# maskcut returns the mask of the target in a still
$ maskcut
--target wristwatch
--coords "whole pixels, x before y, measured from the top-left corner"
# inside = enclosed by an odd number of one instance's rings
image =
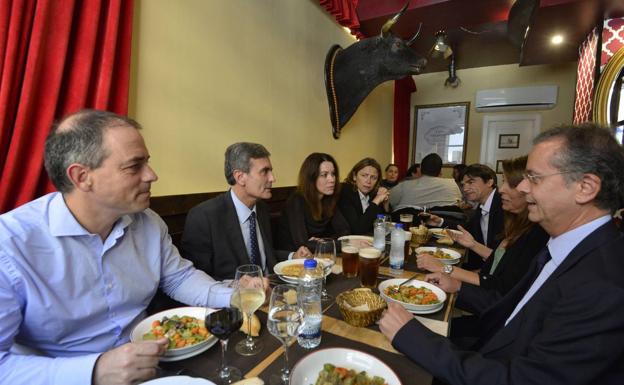
[[[454,268],[454,266],[452,265],[444,265],[442,269],[442,272],[446,274],[451,274]]]

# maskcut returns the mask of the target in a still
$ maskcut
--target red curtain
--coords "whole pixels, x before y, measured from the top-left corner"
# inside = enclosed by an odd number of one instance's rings
[[[403,178],[409,162],[409,150],[410,118],[411,94],[416,91],[416,86],[413,77],[409,76],[395,81],[394,98],[393,141],[393,145],[394,163],[398,165],[399,169],[399,177]]]
[[[54,120],[82,108],[104,109],[123,114],[127,112],[133,5],[133,0],[0,0],[0,214],[54,189],[43,168],[43,152],[45,139]]]
[[[350,29],[352,34],[361,39],[365,37],[359,30],[360,26],[356,10],[359,0],[319,0],[319,4],[327,10],[331,14],[332,14],[339,24]]]

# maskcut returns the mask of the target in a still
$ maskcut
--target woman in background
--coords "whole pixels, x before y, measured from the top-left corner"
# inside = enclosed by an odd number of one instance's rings
[[[389,190],[384,187],[379,187],[379,177],[381,173],[381,169],[379,164],[375,159],[369,158],[364,158],[357,163],[352,169],[344,181],[338,206],[340,211],[345,218],[349,225],[351,234],[370,234],[373,230],[373,223],[377,215],[387,212],[389,208],[388,200],[389,194]]]
[[[335,237],[349,234],[349,225],[337,208],[340,187],[338,166],[331,155],[323,153],[312,153],[304,161],[299,172],[297,189],[295,193],[289,197],[282,212],[279,225],[277,244],[279,249],[295,251],[301,246],[307,246],[314,251],[314,238]]]
[[[532,260],[545,245],[549,237],[540,226],[529,221],[526,198],[526,194],[515,189],[522,180],[526,166],[527,156],[517,158],[503,161],[503,183],[499,190],[501,195],[502,207],[505,212],[504,227],[504,237],[496,250],[491,249],[475,240],[472,235],[459,226],[460,234],[451,233],[451,237],[463,246],[487,259],[479,273],[454,267],[450,273],[450,277],[462,282],[487,288],[499,292],[501,296],[507,294],[526,272]],[[418,267],[432,272],[443,272],[445,265],[431,255],[423,254],[417,256]],[[462,296],[460,291],[456,305],[462,309],[470,311],[470,304],[462,304]]]
[[[399,167],[395,164],[391,163],[385,168],[386,178],[381,181],[380,184],[383,187],[390,189],[395,186],[399,183]]]

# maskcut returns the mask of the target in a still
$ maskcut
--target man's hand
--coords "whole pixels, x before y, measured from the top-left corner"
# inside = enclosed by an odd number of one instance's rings
[[[462,282],[456,279],[452,278],[447,274],[441,273],[433,273],[425,275],[425,281],[434,284],[447,293],[454,293],[460,290]]]
[[[136,343],[128,343],[104,353],[97,359],[94,370],[92,383],[95,385],[120,385],[133,384],[153,378],[156,374],[156,368],[158,364],[160,356],[164,354],[168,343],[168,338],[162,338],[155,341],[147,341]]]
[[[421,253],[416,256],[417,267],[422,270],[426,270],[430,272],[442,272],[442,268],[445,265],[432,255],[431,254]]]
[[[380,331],[387,337],[391,343],[397,332],[408,322],[415,317],[400,305],[394,302],[388,302],[388,309],[384,313],[379,322]]]
[[[443,218],[440,217],[434,214],[431,214],[427,212],[428,213],[419,213],[419,215],[424,221],[425,219],[425,223],[427,226],[436,227],[440,227],[443,223]]]
[[[292,258],[295,259],[311,258],[312,256],[312,254],[308,248],[304,246],[301,246],[294,254]]]

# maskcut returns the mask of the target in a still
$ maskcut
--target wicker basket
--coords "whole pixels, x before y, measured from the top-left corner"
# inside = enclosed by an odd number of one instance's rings
[[[337,296],[336,301],[339,307],[339,309],[345,321],[350,324],[357,327],[364,327],[369,325],[376,321],[380,318],[383,311],[387,305],[385,301],[377,294],[373,293],[369,288],[358,288],[353,290],[341,293]],[[352,307],[356,307],[367,303],[370,311],[355,311],[350,308],[344,303],[348,303]]]
[[[419,245],[424,244],[428,242],[432,234],[428,231],[420,232],[417,231],[418,227],[412,227],[411,226],[410,231],[412,234],[410,243],[413,244]]]

